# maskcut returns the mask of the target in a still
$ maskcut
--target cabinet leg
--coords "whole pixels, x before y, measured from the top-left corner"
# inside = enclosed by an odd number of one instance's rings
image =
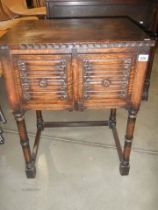
[[[22,147],[24,157],[26,166],[26,176],[29,178],[34,178],[36,174],[35,164],[33,160],[32,161],[32,157],[30,147],[29,141],[26,128],[24,117],[24,114],[20,113],[16,114],[14,115],[16,120],[19,134],[20,138],[20,142]]]
[[[152,48],[150,54],[150,59],[149,61],[147,70],[146,75],[144,86],[142,98],[142,100],[146,100],[147,102],[149,95],[150,80],[152,70],[153,64],[155,53],[156,48]]]
[[[44,123],[42,115],[42,111],[38,110],[36,111],[37,123],[37,128],[43,130],[44,128]]]
[[[110,111],[109,124],[109,128],[111,128],[111,129],[116,127],[116,109],[111,109]]]
[[[136,111],[133,110],[129,112],[129,114],[127,124],[125,140],[123,153],[122,160],[120,164],[120,174],[123,175],[127,175],[129,174],[130,164],[129,166],[130,155],[132,144],[134,130],[136,118]]]
[[[147,101],[149,96],[149,93],[150,81],[147,77],[144,84],[143,95],[142,96],[142,100],[143,100]]]

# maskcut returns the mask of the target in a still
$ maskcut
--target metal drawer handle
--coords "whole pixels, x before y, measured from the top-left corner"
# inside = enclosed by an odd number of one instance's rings
[[[40,79],[39,84],[40,87],[44,88],[48,86],[48,82],[47,79]]]
[[[106,88],[110,86],[111,82],[109,79],[103,79],[102,82],[102,86],[104,86]]]

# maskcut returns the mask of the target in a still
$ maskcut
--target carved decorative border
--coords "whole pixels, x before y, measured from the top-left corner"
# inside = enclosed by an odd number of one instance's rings
[[[151,41],[147,41],[129,42],[125,42],[107,43],[59,43],[41,44],[36,43],[34,44],[22,44],[20,45],[20,49],[31,49],[35,50],[42,49],[70,49],[70,50],[75,48],[76,49],[90,49],[107,48],[114,48],[131,47],[154,47],[155,45],[155,41],[153,40]]]
[[[155,45],[155,40],[145,40],[143,41],[134,41],[124,42],[106,43],[102,43],[104,42],[98,43],[49,43],[45,44],[39,43],[27,44],[23,44],[12,46],[11,47],[11,48],[18,49],[24,49],[28,50],[30,49],[34,50],[47,49],[57,49],[55,50],[67,49],[71,50],[76,49],[91,49],[108,48],[115,48],[132,47],[154,47]],[[3,44],[4,45],[0,45],[0,50],[8,49],[8,46]]]

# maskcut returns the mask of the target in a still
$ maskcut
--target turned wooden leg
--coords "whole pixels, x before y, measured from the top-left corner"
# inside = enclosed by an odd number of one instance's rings
[[[36,111],[37,123],[37,128],[41,129],[42,131],[44,128],[44,123],[42,115],[42,111],[38,110]]]
[[[35,140],[32,151],[32,159],[35,163],[37,155],[40,141],[41,133],[41,132],[44,128],[44,124],[42,114],[43,113],[39,110],[36,111],[37,123],[37,130]]]
[[[150,79],[148,78],[146,78],[144,83],[144,87],[143,91],[142,100],[147,101],[149,96],[149,91],[150,83]]]
[[[111,129],[115,127],[116,127],[116,109],[111,109],[110,111],[109,124],[109,128],[111,128]]]
[[[29,178],[34,178],[36,174],[36,170],[34,162],[32,159],[32,157],[30,147],[29,141],[26,128],[24,117],[24,114],[20,113],[15,113],[17,114],[14,114],[17,124],[19,134],[20,138],[20,142],[22,147],[23,152],[26,166],[26,176]]]
[[[130,111],[129,114],[127,124],[127,126],[125,140],[123,153],[122,160],[120,164],[120,174],[123,175],[127,175],[129,174],[130,164],[129,166],[130,155],[132,144],[134,130],[136,118],[136,111],[132,110],[134,111]]]

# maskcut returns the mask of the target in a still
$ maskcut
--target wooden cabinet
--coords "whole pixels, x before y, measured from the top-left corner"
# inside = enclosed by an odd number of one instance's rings
[[[111,19],[91,19],[43,20],[22,22],[6,34],[0,41],[0,52],[4,73],[6,88],[10,105],[16,120],[26,165],[26,175],[30,178],[35,177],[35,163],[41,131],[46,127],[58,127],[65,126],[69,127],[80,126],[108,126],[112,129],[118,151],[121,164],[120,169],[121,175],[127,175],[129,172],[129,161],[134,129],[136,117],[138,111],[140,107],[143,90],[151,48],[155,46],[155,41],[150,39],[150,37],[131,21],[125,18]],[[107,108],[111,110],[109,120],[104,121],[68,122],[44,122],[41,110],[58,110],[83,111],[86,109],[104,109]],[[125,143],[122,151],[117,134],[116,127],[116,108],[125,108],[129,112],[125,137]],[[37,120],[37,132],[32,152],[31,152],[24,119],[24,113],[28,110],[36,110]]]

